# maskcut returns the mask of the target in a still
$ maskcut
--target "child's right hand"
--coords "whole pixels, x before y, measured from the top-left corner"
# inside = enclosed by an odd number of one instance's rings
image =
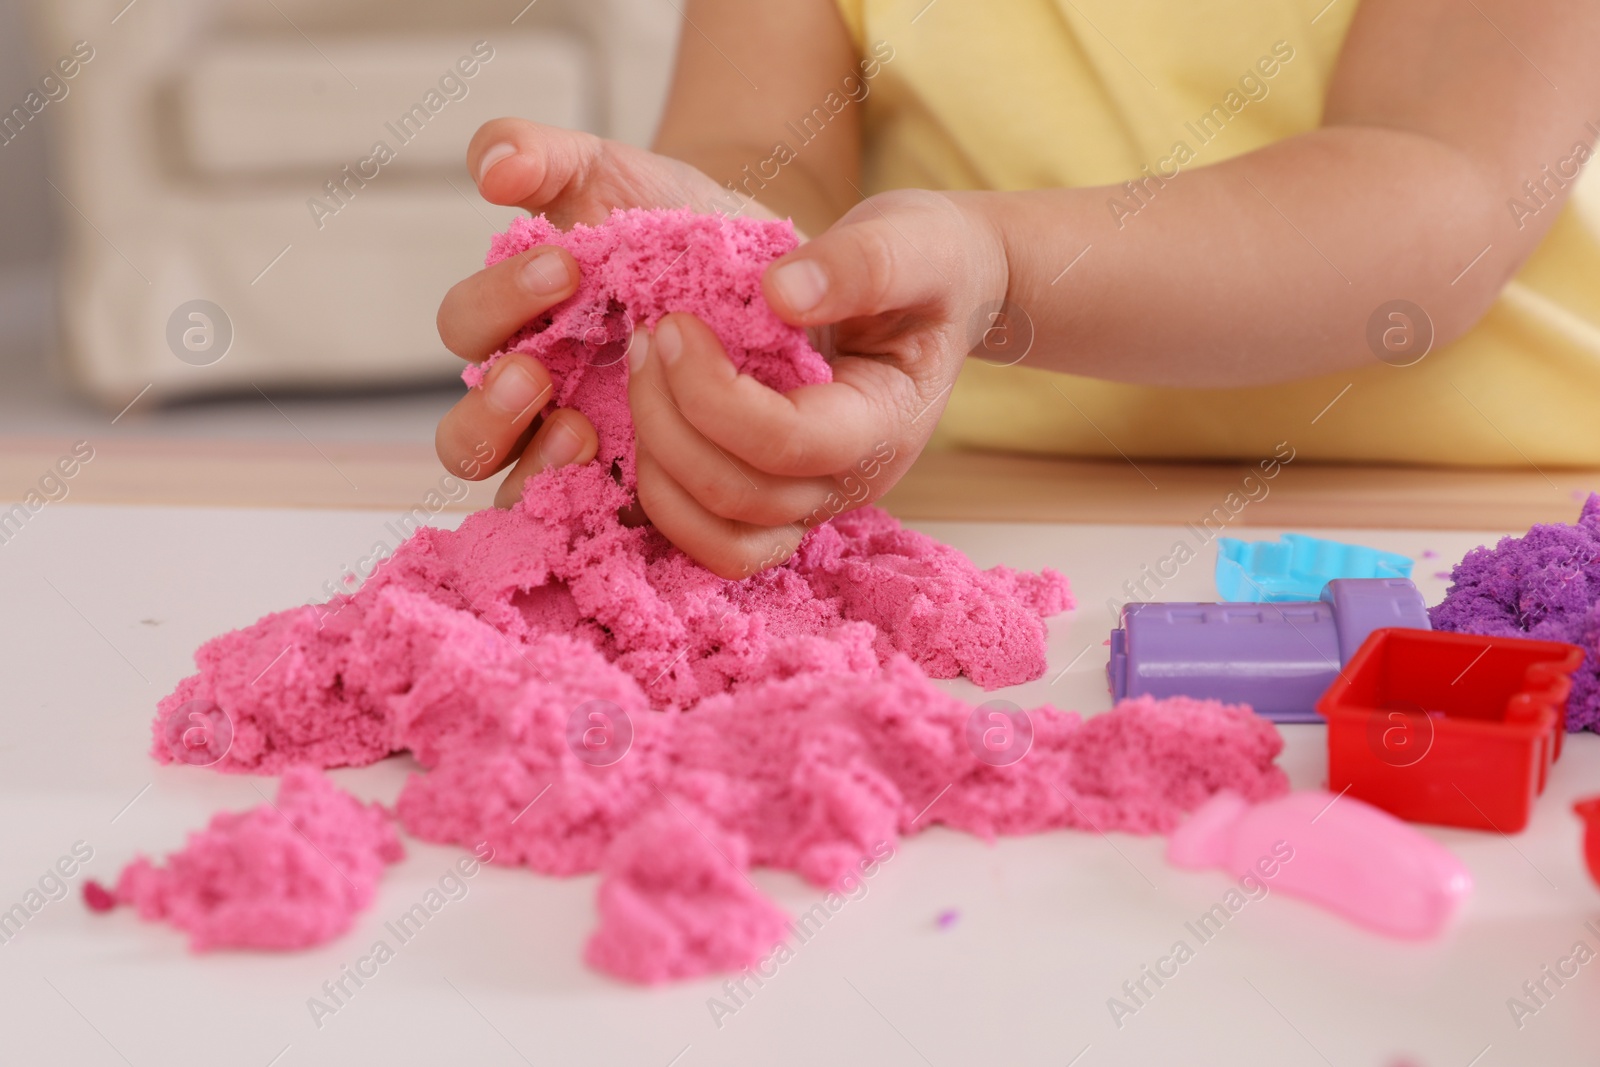
[[[518,206],[536,215],[542,213],[563,230],[576,223],[599,224],[616,208],[678,208],[709,211],[730,206],[732,193],[692,166],[642,149],[579,132],[508,118],[491,121],[477,131],[468,148],[468,165],[482,196],[492,203]],[[526,478],[548,467],[592,460],[598,443],[588,418],[573,409],[562,409],[539,421],[551,389],[550,377],[538,361],[524,354],[510,354],[495,365],[482,388],[469,391],[442,419],[435,434],[438,456],[451,472],[470,480],[481,480],[515,464],[496,494],[496,505],[506,508],[520,498]],[[499,350],[520,327],[571,295],[578,285],[577,264],[565,250],[541,245],[475,273],[452,288],[440,306],[436,323],[444,346],[467,361],[480,362]],[[745,213],[754,217],[773,217],[753,203]]]

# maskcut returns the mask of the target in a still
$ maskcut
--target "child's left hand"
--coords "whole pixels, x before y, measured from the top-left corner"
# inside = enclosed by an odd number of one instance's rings
[[[786,560],[810,526],[884,495],[918,456],[936,425],[964,359],[980,340],[1008,292],[1006,249],[973,197],[922,191],[895,191],[861,202],[825,232],[769,267],[762,284],[769,303],[782,320],[821,331],[835,380],[781,394],[736,371],[709,327],[687,313],[666,316],[650,338],[640,332],[630,351],[630,400],[638,444],[639,504],[657,528],[690,556],[725,578],[741,578]]]

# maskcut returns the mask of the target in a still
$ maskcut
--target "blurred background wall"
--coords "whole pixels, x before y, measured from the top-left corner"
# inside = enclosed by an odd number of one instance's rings
[[[53,321],[52,252],[54,248],[55,213],[46,179],[48,128],[37,138],[19,138],[0,147],[0,388],[13,385],[21,361],[38,368],[42,348],[47,345]],[[23,0],[0,0],[0,100],[21,102],[37,75]]]
[[[0,234],[5,235],[0,247],[0,269],[9,275],[17,269],[32,270],[48,258],[51,245],[53,213],[45,180],[45,143],[49,131],[41,131],[45,136],[18,140],[2,147],[4,164],[0,168]],[[36,64],[30,45],[27,22],[21,0],[5,0],[0,5],[0,99],[20,102],[31,86]]]
[[[274,402],[301,433],[309,421],[326,437],[372,437],[374,418],[397,417],[387,432],[410,438],[455,392],[458,363],[440,346],[431,321],[448,285],[479,267],[490,236],[517,213],[481,203],[463,162],[467,141],[479,123],[514,114],[639,144],[648,142],[659,114],[680,17],[673,0],[58,0],[0,0],[0,433],[69,434],[76,422],[202,434],[266,434]],[[379,141],[391,157],[374,161]]]

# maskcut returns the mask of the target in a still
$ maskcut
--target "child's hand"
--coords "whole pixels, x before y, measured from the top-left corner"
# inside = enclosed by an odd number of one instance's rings
[[[835,381],[781,394],[736,371],[709,327],[686,313],[664,317],[651,338],[638,333],[630,350],[630,400],[638,443],[639,502],[655,526],[684,551],[721,576],[738,579],[787,559],[808,527],[883,495],[919,454],[937,422],[963,360],[988,325],[984,309],[998,309],[1008,289],[1007,257],[998,236],[967,197],[901,190],[860,203],[823,234],[772,265],[763,279],[767,299],[782,320],[809,327],[823,327]]]
[[[514,119],[499,119],[481,126],[468,147],[468,165],[484,198],[492,202],[546,214],[557,226],[603,222],[613,208],[729,207],[734,195],[694,168],[677,160],[587,134]],[[439,423],[435,446],[444,465],[456,475],[479,481],[515,463],[496,495],[497,506],[508,506],[520,498],[525,479],[548,466],[587,461],[595,455],[597,443],[591,423],[578,411],[561,409],[534,425],[551,392],[549,375],[535,359],[513,353],[496,364],[482,388],[469,391]],[[576,263],[565,250],[542,245],[473,274],[451,289],[438,310],[438,331],[447,348],[464,359],[478,363],[499,350],[522,325],[573,294],[578,284]],[[754,203],[745,214],[772,217]]]

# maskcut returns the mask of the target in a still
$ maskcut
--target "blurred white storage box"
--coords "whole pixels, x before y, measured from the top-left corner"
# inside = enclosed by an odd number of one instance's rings
[[[528,6],[475,0],[442,4],[421,0],[138,0],[131,6],[94,0],[40,0],[34,9],[45,68],[82,41],[93,51],[52,113],[55,185],[67,204],[61,279],[62,341],[75,375],[90,393],[118,407],[147,387],[155,398],[268,388],[373,386],[444,379],[460,369],[434,333],[435,308],[449,286],[480,265],[490,236],[518,212],[483,204],[464,168],[465,146],[476,126],[495,116],[514,115],[643,143],[656,123],[679,18],[670,0],[541,0]]]

